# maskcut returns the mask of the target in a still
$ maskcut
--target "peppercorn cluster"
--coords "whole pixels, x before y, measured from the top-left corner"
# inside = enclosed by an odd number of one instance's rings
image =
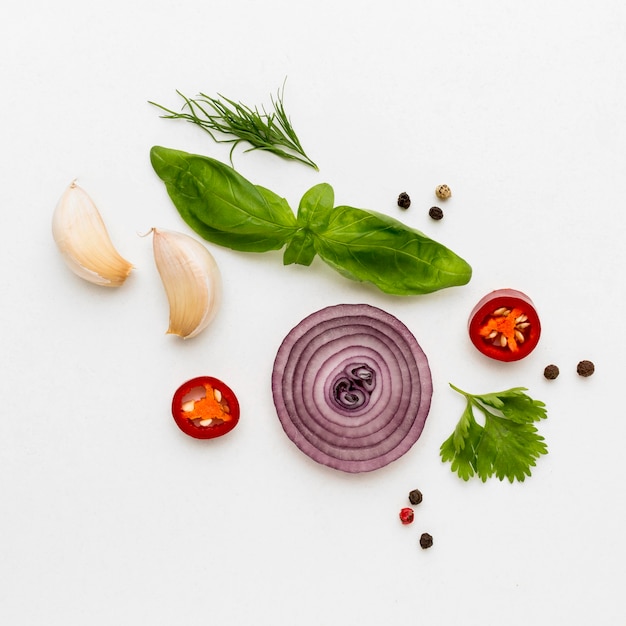
[[[441,200],[446,200],[451,197],[452,194],[449,185],[438,185],[435,190],[435,196]],[[411,205],[411,200],[409,194],[406,192],[401,192],[397,199],[397,205],[401,208],[407,210]],[[441,220],[444,214],[442,209],[437,206],[432,206],[429,211],[429,216],[434,220]]]
[[[582,360],[577,365],[576,371],[579,376],[584,377],[590,377],[595,371],[595,366],[593,362],[588,360]],[[554,364],[547,365],[544,370],[544,377],[549,380],[554,380],[559,376],[560,372],[559,367]]]
[[[399,515],[401,522],[405,525],[413,523],[415,517],[413,509],[409,507],[403,507],[400,511]],[[409,492],[408,498],[411,505],[415,506],[421,503],[423,499],[423,493],[418,489],[414,489]],[[433,537],[428,533],[423,533],[420,537],[419,543],[422,549],[426,549],[432,547],[433,543]]]

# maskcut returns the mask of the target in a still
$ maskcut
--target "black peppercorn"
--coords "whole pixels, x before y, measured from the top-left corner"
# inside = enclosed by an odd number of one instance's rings
[[[426,533],[423,533],[420,538],[419,542],[422,549],[426,549],[432,547],[433,543],[433,538],[430,534]]]
[[[429,211],[429,215],[432,219],[437,220],[441,220],[443,217],[443,213],[442,209],[436,206],[432,206]]]
[[[398,197],[397,203],[400,208],[407,209],[410,207],[411,201],[409,196],[406,192],[402,192]]]
[[[580,376],[585,377],[591,376],[595,370],[595,366],[591,361],[587,360],[583,360],[578,363],[577,368],[577,372]]]
[[[409,500],[411,504],[416,505],[421,503],[423,498],[421,491],[418,489],[413,489],[409,494]]]
[[[553,364],[546,366],[544,370],[544,377],[547,379],[552,380],[556,379],[559,375],[560,372],[558,366],[557,366]]]

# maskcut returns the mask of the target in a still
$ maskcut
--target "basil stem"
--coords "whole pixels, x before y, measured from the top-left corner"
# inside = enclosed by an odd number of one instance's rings
[[[283,263],[310,265],[316,255],[344,276],[357,281],[370,282],[384,292],[397,295],[416,295],[465,284],[471,279],[471,267],[451,250],[392,218],[375,212],[344,206],[334,207],[334,192],[329,184],[316,185],[305,193],[300,202],[297,219],[285,199],[267,189],[252,184],[229,166],[210,158],[156,146],[151,149],[151,161],[156,173],[164,182],[169,195],[180,214],[192,229],[208,241],[237,250],[255,252],[281,249],[285,245]]]

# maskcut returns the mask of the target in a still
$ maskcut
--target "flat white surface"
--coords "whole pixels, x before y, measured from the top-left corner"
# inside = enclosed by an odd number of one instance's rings
[[[625,526],[623,377],[624,247],[626,180],[626,9],[623,2],[395,1],[191,1],[25,2],[7,8],[0,25],[0,172],[0,236],[2,359],[0,437],[0,622],[7,625],[236,624],[307,626],[408,623],[485,625],[624,624]],[[393,298],[342,278],[317,260],[311,267],[283,266],[280,252],[254,256],[210,246],[224,276],[224,306],[208,331],[187,343],[166,334],[168,307],[153,263],[150,239],[137,236],[154,226],[187,231],[148,162],[149,148],[159,144],[228,160],[228,150],[189,124],[161,119],[149,99],[178,109],[176,91],[220,93],[249,104],[267,104],[287,76],[284,104],[305,147],[320,167],[320,173],[266,154],[235,152],[235,165],[244,176],[286,197],[294,209],[304,191],[320,181],[333,184],[337,203],[386,212],[446,244],[474,266],[470,285],[416,298]],[[421,439],[405,457],[372,475],[346,475],[315,464],[290,444],[276,418],[269,387],[273,358],[285,334],[305,316],[325,305],[365,301],[395,314],[413,331],[430,360],[435,385],[432,409]],[[524,484],[462,482],[439,459],[439,446],[452,430],[464,406],[447,382],[476,393],[523,386],[548,405],[549,419],[540,425],[550,450]],[[75,177],[96,201],[118,248],[137,268],[117,292],[92,286],[68,272],[49,232],[52,210],[65,187]],[[541,344],[528,359],[508,366],[489,361],[471,347],[464,328],[470,309],[486,292],[499,287],[514,287],[531,295],[544,322]],[[223,379],[237,392],[242,408],[241,423],[228,437],[206,444],[180,434],[168,413],[172,394],[182,381],[202,373]],[[413,526],[402,526],[396,515],[415,486],[425,493]],[[440,182],[454,190],[441,223],[426,216]],[[595,361],[596,375],[582,380],[574,371],[581,358]],[[561,366],[561,378],[548,383],[541,374],[550,361]],[[399,192],[408,191],[414,204],[404,213],[394,204]],[[422,552],[417,541],[424,530],[434,535],[435,547]]]

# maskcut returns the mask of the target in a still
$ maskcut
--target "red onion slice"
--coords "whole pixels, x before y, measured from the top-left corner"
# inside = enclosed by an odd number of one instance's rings
[[[272,380],[273,399],[285,433],[301,451],[317,462],[342,471],[354,473],[372,471],[385,466],[405,454],[421,435],[430,407],[432,392],[432,380],[427,358],[414,336],[405,325],[389,313],[367,304],[343,304],[325,308],[310,315],[292,329],[283,341],[275,359]]]

